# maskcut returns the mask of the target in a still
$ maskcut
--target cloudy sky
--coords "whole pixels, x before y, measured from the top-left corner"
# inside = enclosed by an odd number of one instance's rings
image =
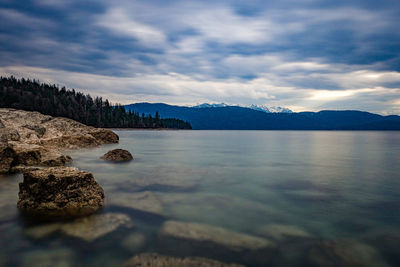
[[[130,0],[97,1],[65,0],[40,0],[34,1],[0,0],[0,75],[38,79],[106,97],[113,101],[125,104],[135,102],[161,102],[192,105],[205,102],[247,105],[252,104],[263,104],[269,106],[284,106],[296,111],[331,109],[357,109],[386,114],[400,114],[400,1],[396,0],[344,0],[326,1],[310,0],[250,1],[204,0],[200,1]]]

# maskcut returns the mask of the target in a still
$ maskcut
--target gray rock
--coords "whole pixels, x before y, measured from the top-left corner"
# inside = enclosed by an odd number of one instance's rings
[[[101,159],[114,162],[124,162],[133,160],[133,158],[130,152],[126,150],[120,149],[115,149],[109,151],[101,157]]]
[[[76,217],[86,216],[93,213],[103,206],[104,202],[104,191],[94,179],[93,175],[89,172],[79,171],[78,169],[70,167],[50,167],[50,168],[35,170],[24,174],[24,179],[20,186],[18,208],[24,213],[42,219],[64,219]]]
[[[162,255],[154,253],[144,253],[135,256],[125,263],[125,267],[143,266],[166,267],[240,267],[244,265],[225,263],[210,259],[198,257],[192,257],[180,258]]]

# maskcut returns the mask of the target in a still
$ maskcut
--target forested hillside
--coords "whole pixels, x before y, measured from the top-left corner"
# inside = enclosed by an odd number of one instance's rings
[[[59,88],[58,86],[38,82],[38,81],[26,79],[17,79],[13,77],[0,77],[0,107],[7,108],[12,108],[33,111],[37,111],[47,115],[64,117],[69,118],[94,127],[119,128],[168,128],[191,129],[190,124],[181,120],[172,118],[165,119],[161,119],[158,113],[153,116],[126,111],[124,107],[118,104],[111,104],[108,100],[104,100],[100,97],[93,98],[80,92],[77,92],[73,89],[68,91],[65,87]]]
[[[204,130],[400,130],[400,115],[384,116],[367,112],[353,110],[329,111],[290,113],[267,113],[244,107],[235,106],[213,107],[200,108],[168,105],[161,103],[138,103],[124,106],[127,111],[133,111],[155,116],[156,112],[161,118],[168,117],[178,118],[187,121],[192,125],[193,129]]]

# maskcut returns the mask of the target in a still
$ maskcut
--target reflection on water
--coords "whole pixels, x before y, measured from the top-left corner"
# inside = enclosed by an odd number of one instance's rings
[[[22,175],[0,176],[0,266],[119,266],[134,255],[143,252],[154,252],[176,256],[202,256],[226,262],[235,262],[251,266],[273,265],[319,266],[336,265],[394,266],[400,264],[400,132],[340,132],[250,131],[117,131],[121,138],[119,145],[108,145],[97,148],[70,152],[74,160],[73,166],[92,172],[106,192],[106,206],[100,213],[87,219],[64,223],[37,224],[19,216],[16,209],[18,182],[22,180]],[[98,158],[109,150],[117,147],[129,150],[135,158],[131,163],[113,164],[102,161]]]

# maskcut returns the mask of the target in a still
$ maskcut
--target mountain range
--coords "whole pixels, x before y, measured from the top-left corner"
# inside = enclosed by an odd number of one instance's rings
[[[298,130],[400,130],[400,116],[395,115],[385,116],[362,111],[352,110],[337,111],[333,110],[325,110],[317,112],[287,112],[275,113],[258,110],[254,108],[228,105],[220,106],[212,106],[212,104],[191,107],[170,105],[162,103],[136,103],[124,106],[127,111],[133,111],[142,114],[155,116],[157,111],[162,118],[175,118],[190,122],[193,129],[202,130]]]
[[[294,113],[290,109],[282,107],[277,107],[271,106],[273,107],[268,107],[264,105],[255,105],[253,104],[248,106],[230,105],[223,103],[216,103],[214,104],[204,103],[197,105],[191,107],[196,108],[208,108],[225,107],[229,107],[229,106],[233,107],[237,106],[240,107],[249,108],[255,110],[262,111],[268,113]]]

